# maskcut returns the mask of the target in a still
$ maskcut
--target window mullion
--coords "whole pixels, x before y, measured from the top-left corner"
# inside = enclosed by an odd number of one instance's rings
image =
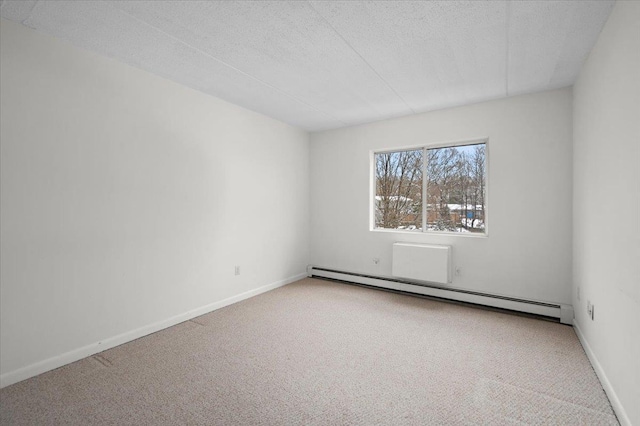
[[[428,155],[427,157],[428,152],[427,147],[423,148],[422,183],[422,231],[423,233],[427,231],[427,180],[428,182],[427,175],[427,167]]]

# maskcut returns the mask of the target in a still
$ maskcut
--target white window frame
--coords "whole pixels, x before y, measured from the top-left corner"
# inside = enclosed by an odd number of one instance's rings
[[[470,238],[486,238],[489,234],[489,175],[489,157],[489,137],[470,139],[446,142],[440,142],[410,146],[405,146],[394,148],[388,148],[370,151],[370,185],[369,216],[369,230],[373,232],[410,234],[415,235],[431,235],[452,236]],[[427,210],[426,206],[427,194],[427,183],[426,174],[427,161],[427,151],[432,149],[446,148],[479,144],[485,144],[485,192],[484,223],[485,227],[483,233],[466,233],[428,230],[426,226],[427,220]],[[418,150],[423,149],[423,172],[422,195],[423,202],[422,217],[422,230],[412,230],[381,228],[375,228],[376,173],[376,154],[414,150]]]

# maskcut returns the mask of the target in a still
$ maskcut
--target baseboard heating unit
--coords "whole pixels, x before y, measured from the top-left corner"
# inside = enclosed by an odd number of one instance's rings
[[[349,283],[358,284],[406,293],[433,297],[504,309],[559,319],[562,324],[572,325],[574,316],[572,305],[557,304],[490,294],[461,289],[445,287],[434,284],[391,277],[376,276],[336,270],[311,265],[306,269],[309,277],[325,278]]]

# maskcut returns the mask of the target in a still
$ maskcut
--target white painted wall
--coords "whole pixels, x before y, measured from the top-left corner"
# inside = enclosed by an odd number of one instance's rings
[[[403,241],[453,245],[455,265],[462,268],[462,276],[454,276],[453,287],[560,303],[573,303],[581,336],[623,422],[639,424],[640,355],[640,93],[640,3],[618,2],[576,85],[573,112],[571,89],[521,96],[311,135],[310,149],[305,132],[116,62],[88,53],[8,21],[1,20],[0,105],[1,192],[0,371],[3,378],[58,358],[82,348],[139,330],[298,276],[310,258],[314,265],[379,275],[390,275],[392,242]],[[473,237],[369,231],[369,158],[372,150],[481,138],[489,136],[489,237]],[[586,319],[586,299],[596,304],[596,321]],[[234,277],[234,265],[241,265],[242,275]],[[573,292],[570,287],[573,246]]]
[[[576,310],[575,323],[606,389],[622,423],[640,425],[640,64],[640,2],[618,1],[597,42],[583,68],[574,89],[574,270],[573,302]],[[586,316],[587,299],[595,305],[595,317],[593,321]],[[576,298],[580,288],[580,299]]]
[[[391,275],[392,244],[397,241],[453,245],[453,263],[462,268],[462,274],[453,278],[452,287],[537,300],[570,304],[571,271],[572,149],[572,94],[570,88],[405,117],[356,127],[311,134],[311,263],[317,266],[378,275]],[[413,233],[379,232],[369,230],[370,188],[370,152],[374,150],[474,139],[489,137],[489,196],[488,200],[489,234],[487,238]],[[373,257],[382,259],[378,266],[373,263]]]
[[[308,134],[298,129],[117,62],[87,52],[4,19],[1,24],[1,273],[0,370],[5,383],[74,358],[64,354],[86,355],[80,348],[164,321],[174,316],[303,274],[308,260]],[[234,265],[241,265],[241,276],[234,276]]]

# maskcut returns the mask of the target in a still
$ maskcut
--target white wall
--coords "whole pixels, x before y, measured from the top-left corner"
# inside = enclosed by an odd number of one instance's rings
[[[576,310],[575,323],[605,387],[623,423],[640,425],[640,382],[640,2],[618,1],[596,44],[582,70],[574,89],[574,280],[573,303]],[[593,321],[586,316],[587,299],[595,305],[595,317]]]
[[[162,322],[175,316],[271,284],[278,284],[304,273],[308,258],[308,135],[301,130],[45,36],[10,21],[1,20],[1,273],[0,370],[5,384],[95,351],[95,343]],[[241,276],[234,276],[234,265],[241,265]]]
[[[571,284],[572,136],[571,89],[563,89],[411,116],[355,127],[312,134],[310,151],[311,165],[311,263],[318,266],[378,275],[391,275],[391,244],[396,241],[420,242],[452,245],[454,264],[461,267],[462,275],[454,277],[452,287],[559,303],[571,304],[570,289]],[[488,200],[489,234],[487,238],[427,234],[378,232],[369,230],[370,187],[370,151],[375,150],[473,139],[489,137],[489,196]],[[373,257],[382,259],[378,266],[372,262]]]

